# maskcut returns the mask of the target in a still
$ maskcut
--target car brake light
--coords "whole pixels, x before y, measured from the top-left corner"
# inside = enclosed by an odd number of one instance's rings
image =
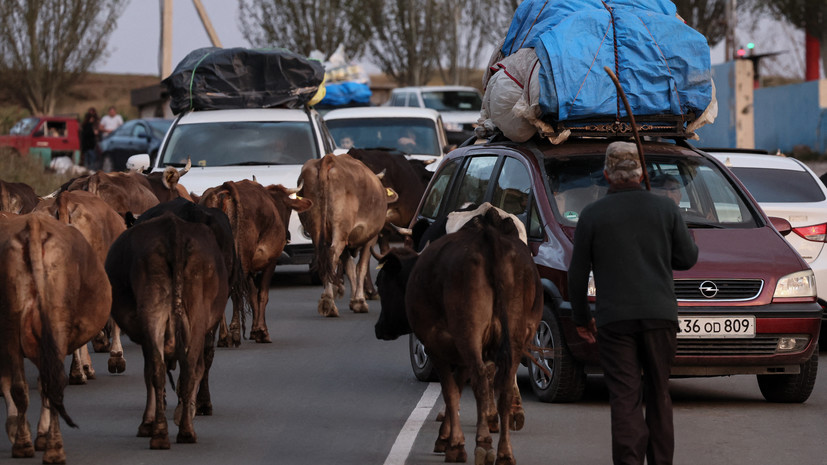
[[[827,223],[817,225],[793,228],[794,232],[803,238],[811,241],[822,242],[827,242]]]

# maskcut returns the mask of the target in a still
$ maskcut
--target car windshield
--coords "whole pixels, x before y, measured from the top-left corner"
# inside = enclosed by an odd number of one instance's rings
[[[148,122],[154,137],[162,139],[168,130],[171,125],[172,120],[150,120]]]
[[[427,91],[421,93],[425,107],[433,109],[440,112],[461,111],[472,111],[476,112],[480,111],[482,103],[479,93],[474,91]]]
[[[702,158],[693,158],[647,155],[646,161],[652,192],[672,198],[679,207],[689,228],[703,228],[736,227],[745,228],[756,227],[757,223],[740,190],[712,163]],[[554,196],[557,212],[562,225],[575,226],[583,208],[588,204],[604,196],[608,189],[608,184],[603,175],[604,155],[561,159],[547,159],[546,164],[549,186]]]
[[[35,127],[39,121],[39,119],[35,117],[29,117],[23,119],[18,122],[11,128],[10,133],[12,135],[26,135],[30,134]]]
[[[742,168],[732,167],[731,170],[759,203],[795,203],[820,202],[825,200],[825,196],[816,179],[806,171],[797,171],[778,169],[756,168]]]
[[[387,148],[394,149],[407,153],[438,156],[442,153],[437,134],[436,124],[433,120],[424,118],[346,118],[326,120],[326,124],[338,145],[343,148],[353,147],[366,149],[373,148]]]
[[[189,156],[194,166],[273,165],[302,164],[313,157],[317,151],[310,123],[302,121],[284,122],[221,122],[194,124],[179,124],[172,131],[162,157],[162,165],[183,166]]]

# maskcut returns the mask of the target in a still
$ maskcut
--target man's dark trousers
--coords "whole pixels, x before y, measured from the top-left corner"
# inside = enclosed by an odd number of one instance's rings
[[[672,465],[674,451],[674,433],[671,397],[669,391],[669,376],[677,345],[675,327],[631,330],[618,324],[607,324],[598,329],[597,336],[604,378],[610,393],[613,465],[642,465],[646,456],[648,465]],[[644,418],[644,401],[646,413]]]

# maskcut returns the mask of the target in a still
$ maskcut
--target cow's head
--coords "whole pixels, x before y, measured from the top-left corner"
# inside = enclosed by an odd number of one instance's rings
[[[379,259],[380,269],[376,279],[376,285],[380,296],[381,310],[379,318],[375,326],[375,332],[377,339],[386,340],[394,340],[402,335],[411,333],[411,329],[407,318],[405,301],[406,295],[406,288],[411,271],[416,263],[418,255],[414,250],[406,247],[392,249]]]

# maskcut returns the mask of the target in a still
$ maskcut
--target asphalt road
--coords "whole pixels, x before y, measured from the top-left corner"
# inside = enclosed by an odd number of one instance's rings
[[[267,318],[273,344],[257,344],[245,339],[240,348],[218,349],[210,377],[214,415],[195,417],[198,444],[175,444],[176,427],[171,421],[175,405],[174,395],[168,389],[171,450],[149,450],[149,439],[135,437],[146,399],[140,348],[125,339],[127,371],[118,377],[106,373],[107,354],[92,354],[98,377],[85,386],[67,386],[65,404],[78,429],[62,425],[68,464],[199,464],[383,465],[443,463],[443,455],[431,453],[439,424],[434,420],[442,405],[437,386],[417,381],[410,370],[406,339],[389,342],[375,340],[373,330],[380,304],[372,301],[369,314],[354,314],[347,309],[348,297],[338,300],[340,318],[322,318],[315,309],[322,288],[310,285],[307,273],[276,272]],[[771,404],[764,401],[753,376],[672,380],[676,433],[676,464],[775,465],[779,463],[827,464],[827,442],[823,440],[827,423],[827,361],[822,351],[822,366],[813,395],[805,404]],[[527,417],[524,429],[511,435],[518,464],[611,464],[608,398],[601,376],[590,376],[585,400],[575,404],[543,404],[532,395],[524,368],[518,373]],[[465,390],[462,407],[467,452],[472,460],[475,415],[472,392]],[[33,365],[28,364],[31,404],[28,418],[34,429],[40,402]],[[0,464],[40,463],[42,452],[33,459],[11,460],[11,443],[0,439]],[[6,417],[5,404],[0,411]]]

